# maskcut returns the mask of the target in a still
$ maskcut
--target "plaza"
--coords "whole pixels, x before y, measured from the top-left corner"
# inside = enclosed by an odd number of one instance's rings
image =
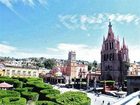
[[[62,93],[69,91],[81,91],[87,93],[87,95],[91,100],[91,105],[109,105],[110,102],[110,105],[111,105],[118,101],[122,99],[122,98],[115,97],[103,94],[100,94],[99,96],[93,92],[88,92],[81,90],[70,88],[62,88],[58,86],[54,85],[53,84],[54,89],[56,89],[60,90],[61,94]]]

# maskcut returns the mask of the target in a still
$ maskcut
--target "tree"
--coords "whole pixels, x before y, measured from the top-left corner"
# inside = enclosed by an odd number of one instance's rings
[[[88,71],[91,71],[89,70],[95,71],[96,70],[98,63],[97,65],[97,61],[94,60],[93,63],[89,63],[88,66]]]
[[[40,67],[44,67],[44,64],[40,62],[38,62],[37,61],[36,66]]]
[[[93,65],[96,69],[97,67],[97,61],[95,59],[93,62]]]
[[[54,60],[52,59],[46,59],[43,63],[45,67],[45,68],[50,69],[52,69],[56,64]]]
[[[88,65],[88,70],[89,72],[92,68],[92,64],[90,62]]]

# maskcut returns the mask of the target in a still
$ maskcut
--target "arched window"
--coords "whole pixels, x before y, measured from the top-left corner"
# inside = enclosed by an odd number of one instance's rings
[[[105,50],[108,50],[108,43],[106,43],[107,49]]]
[[[112,41],[112,49],[114,49],[114,43]]]
[[[114,57],[112,57],[114,61],[115,59],[114,52],[112,56]]]
[[[104,54],[104,61],[106,61],[106,54]]]
[[[109,46],[110,44],[110,49],[112,49],[112,43],[110,41]]]
[[[109,60],[112,61],[112,54],[109,55]]]
[[[106,58],[106,62],[108,60],[109,56],[107,53]]]

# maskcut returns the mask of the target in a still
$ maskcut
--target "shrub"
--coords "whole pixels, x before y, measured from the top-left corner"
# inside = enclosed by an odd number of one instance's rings
[[[26,105],[26,99],[25,98],[13,97],[7,97],[2,99],[3,105]]]
[[[41,90],[40,93],[47,95],[48,94],[60,94],[60,91],[55,89],[43,89],[45,90]]]
[[[28,100],[37,101],[39,96],[39,94],[35,92],[23,92],[22,91],[21,96],[27,99]]]
[[[14,88],[22,88],[23,86],[23,82],[19,81],[15,81],[14,84]]]
[[[38,84],[43,84],[41,82],[35,81],[31,81],[29,82],[28,82],[24,85],[27,87],[34,87]]]
[[[20,97],[20,93],[16,91],[8,90],[0,90],[0,99],[6,97]]]
[[[32,92],[33,88],[34,87],[26,87],[29,92]]]
[[[36,88],[40,89],[38,90],[49,89],[53,89],[52,85],[44,83],[38,83],[40,84],[36,84]]]
[[[46,99],[50,101],[56,102],[56,98],[59,97],[59,94],[48,94],[47,96],[46,94]]]
[[[62,105],[90,105],[90,101],[91,101],[89,97],[87,97],[87,95],[85,93],[81,92],[73,92],[69,91],[71,92],[66,92],[58,96],[60,97],[57,97],[56,102]]]
[[[22,92],[27,92],[28,90],[28,88],[16,88],[15,91],[17,91],[21,93]]]
[[[13,79],[18,79],[18,80],[23,82],[26,83],[27,82],[27,78],[17,77],[13,77]]]
[[[7,76],[0,76],[0,80],[2,78],[9,79],[11,77]]]
[[[47,100],[46,99],[51,101],[55,101],[56,97],[56,96],[60,94],[60,91],[55,89],[43,89],[45,90],[41,90],[40,93],[39,99],[43,100]]]
[[[0,105],[2,105],[2,99],[0,99]]]
[[[34,81],[39,82],[43,82],[43,79],[41,78],[27,78],[28,83],[29,82]]]
[[[52,85],[44,83],[36,83],[34,89],[33,87],[33,91],[38,92],[38,94],[41,90],[46,89],[53,89]]]
[[[36,105],[61,105],[56,103],[55,102],[49,101],[38,101],[37,100]]]

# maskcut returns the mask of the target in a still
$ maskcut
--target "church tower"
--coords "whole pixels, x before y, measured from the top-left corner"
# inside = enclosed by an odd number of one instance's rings
[[[108,31],[107,38],[105,38],[104,36],[103,41],[101,52],[101,76],[102,80],[114,80],[118,82],[122,81],[120,79],[122,75],[122,74],[121,70],[123,69],[122,66],[121,62],[124,60],[128,61],[128,50],[125,44],[125,42],[122,43],[124,43],[122,48],[120,50],[120,45],[119,38],[115,38],[114,33],[112,29],[112,25],[110,21],[108,27]]]
[[[76,77],[76,65],[77,67],[76,58],[76,52],[72,51],[70,51],[68,55],[68,60],[67,71],[67,75],[71,77],[69,78],[73,78]]]

